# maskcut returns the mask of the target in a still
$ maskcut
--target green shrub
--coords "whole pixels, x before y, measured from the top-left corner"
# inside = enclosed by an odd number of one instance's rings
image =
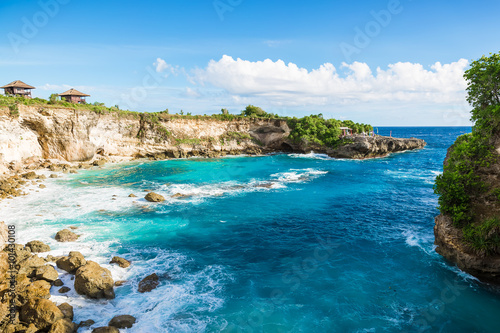
[[[19,110],[18,105],[14,103],[14,104],[9,105],[8,107],[10,112],[10,116],[14,117],[18,117],[19,115]]]
[[[470,224],[463,228],[464,239],[469,245],[472,250],[481,255],[490,255],[498,253],[500,248],[500,219],[496,217],[487,220],[478,225]]]

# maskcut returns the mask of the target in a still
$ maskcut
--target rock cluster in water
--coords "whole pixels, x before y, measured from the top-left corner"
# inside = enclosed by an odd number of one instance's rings
[[[39,253],[50,251],[50,247],[42,242],[34,240],[25,245],[17,244],[2,245],[8,243],[8,235],[5,223],[0,222],[0,276],[0,331],[5,333],[30,332],[66,333],[75,332],[80,327],[88,327],[94,325],[94,321],[89,319],[78,324],[73,322],[74,313],[71,305],[67,303],[57,304],[49,300],[51,286],[62,287],[57,291],[64,293],[74,288],[77,293],[96,299],[109,299],[114,298],[114,290],[115,284],[109,270],[92,261],[86,260],[81,253],[74,251],[70,252],[68,256],[54,257],[49,255],[46,259],[39,256]],[[132,327],[136,321],[134,317],[127,315],[120,315],[111,319],[107,327],[98,327],[93,330],[97,332],[116,332],[120,329]],[[59,268],[74,275],[73,286],[64,286],[53,263]],[[112,262],[117,263],[122,267],[126,267],[131,263],[122,257],[113,257]],[[11,292],[10,286],[15,284],[15,293]],[[12,270],[13,265],[16,269]]]

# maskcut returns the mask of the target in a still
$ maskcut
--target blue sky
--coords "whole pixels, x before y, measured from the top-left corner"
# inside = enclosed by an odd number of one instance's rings
[[[75,87],[91,95],[89,102],[97,101],[137,111],[183,110],[195,114],[216,114],[224,107],[237,114],[248,104],[258,105],[271,113],[300,116],[313,113],[377,125],[468,125],[470,107],[465,102],[465,83],[462,76],[468,62],[490,52],[498,52],[500,43],[500,1],[430,1],[425,0],[349,1],[295,1],[205,0],[175,1],[110,1],[40,0],[42,1],[0,2],[0,80],[2,84],[19,79],[37,87],[33,92],[35,96],[46,98],[52,93]]]

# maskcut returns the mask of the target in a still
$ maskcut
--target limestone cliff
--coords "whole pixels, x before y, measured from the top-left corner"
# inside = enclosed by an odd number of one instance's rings
[[[425,141],[416,139],[400,139],[384,137],[352,137],[335,149],[303,143],[293,143],[288,138],[291,130],[285,120],[253,118],[244,119],[222,120],[211,117],[181,117],[173,115],[153,119],[137,114],[121,114],[117,112],[101,114],[86,110],[75,110],[69,108],[19,105],[19,114],[14,118],[7,108],[0,108],[0,169],[0,175],[9,167],[13,170],[13,165],[34,157],[72,162],[90,161],[98,155],[129,158],[150,157],[159,159],[195,156],[214,157],[229,154],[255,154],[278,151],[310,152],[314,151],[328,154],[333,157],[346,158],[367,158],[387,155],[388,153],[425,147]]]
[[[159,120],[155,123],[145,121],[138,116],[130,115],[121,116],[117,113],[99,114],[89,111],[74,110],[65,108],[49,108],[19,105],[19,117],[12,118],[7,109],[0,110],[0,163],[6,164],[18,162],[33,157],[48,159],[55,159],[72,162],[92,160],[97,153],[109,156],[132,157],[184,157],[196,155],[209,156],[243,153],[255,153],[278,147],[290,131],[285,121],[253,119],[228,121],[209,119],[182,118],[174,117]]]

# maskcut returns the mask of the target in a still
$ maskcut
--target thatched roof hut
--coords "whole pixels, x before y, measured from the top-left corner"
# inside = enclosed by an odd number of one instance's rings
[[[31,98],[31,89],[36,89],[36,88],[25,83],[19,80],[17,80],[1,87],[0,88],[0,89],[4,89],[5,94],[8,95],[12,95],[23,96],[29,98]]]

